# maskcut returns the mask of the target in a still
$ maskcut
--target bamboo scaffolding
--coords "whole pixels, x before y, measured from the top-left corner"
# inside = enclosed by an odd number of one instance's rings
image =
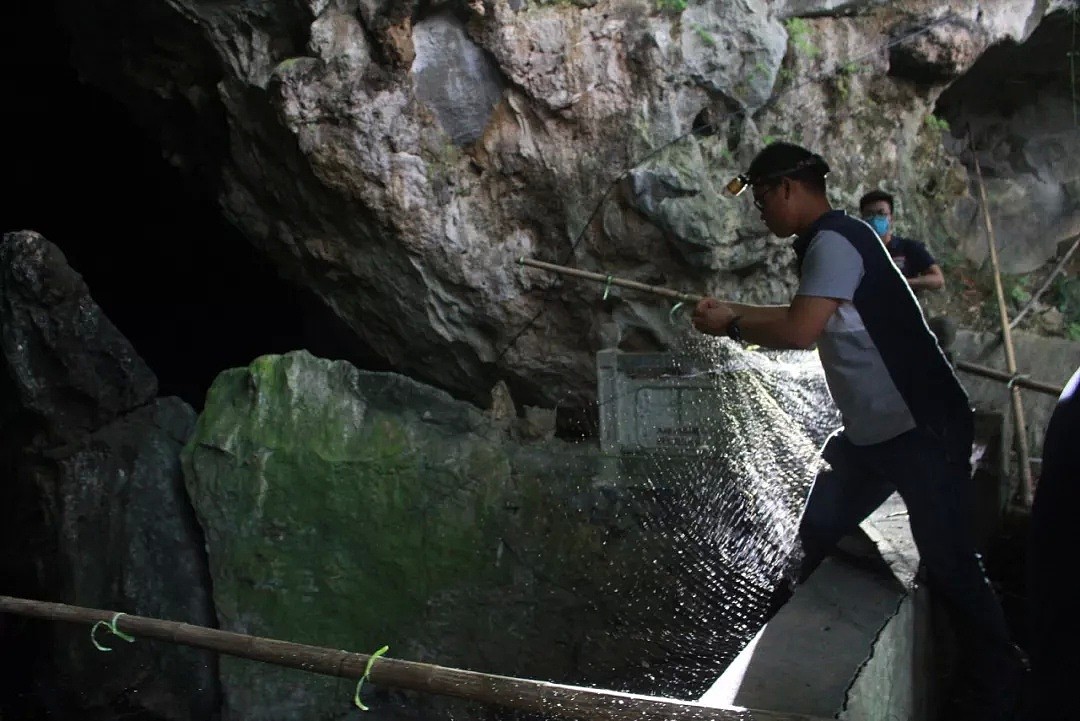
[[[1012,382],[1014,386],[1019,386],[1058,397],[1063,392],[1064,388],[1040,381],[1030,379],[1023,375],[1011,375],[1004,371],[964,361],[956,361],[955,365],[958,369],[990,379],[1008,383]]]
[[[1072,241],[1072,245],[1055,266],[1038,290],[1032,294],[1031,298],[1025,306],[1009,323],[1010,328],[1015,328],[1018,324],[1035,306],[1041,297],[1050,287],[1057,276],[1063,269],[1077,249],[1080,245],[1080,233],[1068,238],[1060,242],[1067,242]]]
[[[989,255],[993,272],[993,279],[1002,332],[1005,355],[1006,368],[1011,377],[1017,376],[1017,365],[997,254],[996,239],[989,210],[985,187],[977,154],[970,144],[980,197],[983,217],[988,237]],[[1029,458],[1026,420],[1020,391],[1016,384],[1011,384],[1009,390],[1016,431],[1015,441],[1021,477],[1021,493],[1024,504],[1030,506],[1034,490]]]
[[[0,612],[54,621],[89,624],[114,622],[116,630],[141,638],[158,640],[323,675],[359,679],[366,677],[371,683],[484,703],[514,709],[588,721],[825,721],[818,718],[799,714],[753,710],[736,707],[714,708],[689,702],[500,676],[378,656],[368,672],[369,655],[307,645],[213,629],[195,625],[50,602],[0,596]]]

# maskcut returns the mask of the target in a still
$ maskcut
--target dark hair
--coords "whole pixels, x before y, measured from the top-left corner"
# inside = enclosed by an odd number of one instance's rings
[[[826,189],[825,178],[831,169],[822,157],[800,146],[784,142],[774,142],[761,150],[751,163],[747,173],[750,183],[754,185],[786,177],[802,182],[822,192]]]
[[[894,196],[883,190],[874,190],[863,195],[859,202],[859,209],[861,213],[862,208],[871,203],[884,201],[888,204],[890,213],[894,213]]]

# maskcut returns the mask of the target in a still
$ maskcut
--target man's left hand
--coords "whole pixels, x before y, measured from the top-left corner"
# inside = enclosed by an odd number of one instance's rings
[[[692,317],[692,323],[697,330],[703,333],[719,336],[725,335],[729,325],[735,317],[735,313],[729,305],[714,298],[704,298],[695,307]]]

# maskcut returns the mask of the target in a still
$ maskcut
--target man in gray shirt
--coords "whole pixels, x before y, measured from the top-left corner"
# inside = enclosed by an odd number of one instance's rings
[[[962,650],[948,718],[989,721],[1014,717],[1021,672],[1000,605],[986,579],[974,548],[970,522],[973,503],[969,460],[973,437],[973,421],[968,399],[929,328],[909,286],[869,224],[832,209],[825,194],[828,167],[824,159],[797,145],[774,143],[765,148],[729,189],[749,185],[765,225],[779,237],[796,236],[793,245],[799,264],[800,286],[789,305],[757,306],[703,299],[694,310],[693,323],[698,330],[772,348],[818,348],[826,379],[845,426],[826,442],[822,455],[830,466],[816,478],[799,529],[805,556],[801,577],[806,578],[836,543],[896,490],[904,499],[929,585],[949,609]]]

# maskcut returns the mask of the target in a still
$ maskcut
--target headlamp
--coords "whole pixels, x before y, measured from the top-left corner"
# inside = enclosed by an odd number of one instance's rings
[[[743,193],[749,186],[754,185],[786,176],[808,168],[813,168],[820,171],[823,177],[827,177],[830,171],[829,166],[821,156],[814,155],[797,163],[792,167],[751,178],[748,172],[740,174],[726,184],[725,191],[732,196],[736,197]]]
[[[751,185],[749,177],[745,174],[740,174],[727,183],[725,187],[725,191],[735,198],[746,190]]]

